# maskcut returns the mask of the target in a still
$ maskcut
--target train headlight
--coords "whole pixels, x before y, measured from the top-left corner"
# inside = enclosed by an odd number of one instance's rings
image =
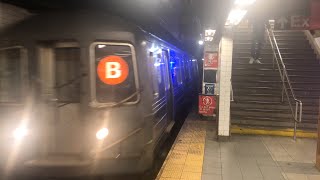
[[[110,131],[106,128],[101,128],[103,129],[98,130],[96,134],[96,138],[99,140],[102,140],[108,136],[109,132]]]
[[[24,138],[24,137],[28,135],[29,130],[25,127],[20,127],[16,128],[13,132],[13,137],[18,140],[20,140]]]

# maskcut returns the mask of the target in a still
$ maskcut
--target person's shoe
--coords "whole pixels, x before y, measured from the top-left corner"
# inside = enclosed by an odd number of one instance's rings
[[[258,59],[254,61],[256,62],[254,63],[258,64],[262,64],[260,60],[261,59]]]
[[[249,61],[249,64],[253,64],[255,60],[252,56]]]

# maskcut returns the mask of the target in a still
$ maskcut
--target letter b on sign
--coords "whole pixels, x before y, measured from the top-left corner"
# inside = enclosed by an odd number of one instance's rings
[[[121,76],[121,72],[120,67],[121,69],[121,64],[117,62],[106,62],[105,65],[106,65],[105,70],[106,68],[106,79],[111,78],[119,78]]]
[[[97,67],[97,74],[100,80],[106,84],[112,85],[116,85],[121,83],[125,81],[128,76],[129,69],[128,66],[127,62],[120,57],[118,56],[107,56],[100,61]]]

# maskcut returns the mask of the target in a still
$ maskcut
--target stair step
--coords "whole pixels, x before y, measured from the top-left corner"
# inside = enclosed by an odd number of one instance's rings
[[[306,37],[301,35],[297,36],[289,36],[275,35],[277,41],[279,41],[283,40],[283,41],[287,40],[292,41],[294,40],[299,41],[306,40]],[[251,34],[235,34],[234,39],[236,41],[241,40],[239,41],[244,40],[251,40],[253,39],[253,35]],[[264,39],[267,40],[269,41],[269,39]]]
[[[278,96],[277,96],[270,94],[269,95],[263,94],[252,94],[240,95],[234,94],[234,99],[236,102],[253,101],[257,101],[274,102],[280,102],[281,100],[281,94]],[[297,99],[301,100],[304,103],[302,104],[306,104],[310,106],[317,105],[319,105],[319,98],[314,98],[299,96],[297,96]],[[286,101],[286,98],[285,99]]]
[[[262,68],[258,69],[240,68],[233,68],[233,74],[238,75],[242,74],[243,75],[258,75],[258,74],[266,76],[279,76],[279,71],[276,71],[272,69],[266,69]],[[320,77],[320,72],[317,71],[305,70],[306,71],[302,70],[299,71],[295,70],[287,69],[287,73],[289,74],[289,79],[291,75],[293,77],[300,76]]]
[[[238,86],[233,86],[234,90],[234,94],[239,95],[244,94],[242,95],[258,93],[267,94],[271,94],[276,96],[282,93],[282,89],[280,85],[278,88],[270,87],[244,87],[242,88]],[[296,96],[319,96],[320,98],[320,93],[319,89],[308,90],[304,89],[297,88],[293,88],[293,90]],[[290,92],[290,90],[291,89],[287,88],[288,92]]]
[[[283,85],[282,81],[251,81],[249,80],[241,82],[235,81],[233,79],[232,83],[232,87],[233,85],[234,92],[241,91],[241,89],[245,89],[249,87],[255,87],[257,91],[258,90],[262,90],[268,88],[273,88],[268,90],[277,89],[281,89]],[[319,91],[320,87],[320,83],[309,83],[299,82],[301,83],[293,82],[295,83],[291,83],[293,89],[298,93],[301,91],[306,91],[310,92],[312,91],[316,93]],[[285,84],[287,87],[288,89],[288,86],[289,85]]]
[[[319,61],[316,59],[318,58],[312,57],[303,57],[305,58],[297,57],[282,57],[285,64],[288,62],[291,63],[304,63],[304,61],[311,61],[318,62],[317,64],[319,64]],[[241,57],[237,57],[233,56],[233,61],[236,62],[245,62],[249,63],[248,62],[251,57],[251,55],[247,56]],[[272,63],[273,59],[273,56],[269,57],[265,57],[261,59],[263,60],[260,60],[264,63]]]
[[[234,125],[251,125],[266,127],[281,127],[292,128],[294,125],[295,124],[291,121],[279,121],[279,119],[275,118],[259,118],[253,117],[255,118],[247,117],[241,117],[231,116],[231,123]],[[316,129],[316,126],[315,126],[313,121],[306,121],[308,122],[298,123],[298,130],[299,128],[304,129]]]
[[[290,111],[289,105],[284,103],[278,102],[280,103],[265,103],[257,101],[243,101],[241,102],[232,102],[231,104],[231,108],[234,109],[240,109],[244,110],[249,108],[250,109],[257,109],[274,110],[285,110]],[[311,114],[318,114],[318,107],[316,106],[303,105],[303,112],[305,112]]]
[[[308,69],[308,68],[312,69],[316,69],[320,70],[320,63],[319,65],[318,61],[305,61],[305,62],[301,64],[291,63],[285,63],[286,68],[291,69],[297,68],[301,68]],[[256,67],[256,68],[260,67],[273,68],[273,63],[269,62],[265,62],[262,64],[250,64],[246,61],[233,61],[232,66],[233,67],[244,67],[242,68],[251,67]],[[275,62],[274,66],[275,68],[277,67],[276,62]]]
[[[281,56],[284,59],[288,59],[292,58],[299,59],[315,59],[317,58],[315,54],[314,53],[304,54],[286,53],[282,53]],[[244,52],[238,53],[240,52],[234,52],[232,56],[233,58],[237,58],[241,57],[250,59],[251,55],[251,53],[249,52]],[[273,53],[269,52],[271,53],[261,53],[260,58],[261,56],[262,60],[267,59],[273,59]],[[271,60],[270,62],[272,62]]]
[[[279,48],[280,53],[293,53],[304,54],[302,53],[310,54],[314,54],[314,50],[309,48],[301,48],[297,47],[299,48]],[[242,47],[236,46],[233,48],[233,52],[236,53],[242,53],[240,52],[246,53],[251,52],[251,47]],[[263,47],[261,50],[261,51],[263,54],[268,53],[273,53],[271,47]]]
[[[294,124],[292,114],[287,97],[281,103],[282,84],[279,72],[277,69],[277,64],[273,64],[274,55],[268,39],[264,42],[261,52],[262,64],[248,64],[251,54],[252,33],[250,28],[243,27],[234,31],[233,61],[232,64],[232,81],[234,100],[231,104],[231,119],[232,124],[269,127],[288,127],[292,128]],[[297,99],[301,100],[303,104],[302,123],[298,125],[301,128],[316,129],[317,126],[320,90],[320,64],[315,53],[305,35],[303,31],[274,31],[275,38],[277,39],[279,49],[287,70],[294,93]],[[291,96],[289,101],[290,101],[295,109],[295,103]]]
[[[273,33],[276,35],[299,35],[304,34],[304,32],[300,30],[284,30],[286,31],[280,30],[273,30]],[[252,33],[252,29],[251,27],[247,27],[245,28],[241,27],[234,30],[235,33],[243,32]]]
[[[246,75],[248,74],[241,74],[234,72],[232,75],[232,79],[233,83],[237,83],[239,80],[239,83],[264,83],[280,83],[282,82],[279,74],[272,76],[267,76],[259,74],[248,76]],[[318,86],[320,83],[318,78],[320,78],[320,76],[297,76],[289,75],[290,80],[292,85],[297,85],[297,87],[300,87],[302,85],[306,85],[306,87],[313,86],[313,85],[318,87]]]
[[[278,105],[285,106],[289,106],[287,102],[273,101],[262,101],[257,99],[251,100],[247,100],[237,101],[237,99],[230,104],[250,104],[254,106],[259,105],[266,105],[273,106]],[[318,110],[318,105],[306,102],[304,104],[303,102],[303,107],[307,107],[307,108],[309,107],[311,112],[311,107],[313,108],[317,108]]]
[[[308,43],[310,42],[298,43],[293,43],[295,42],[290,43],[282,42],[278,42],[278,47],[281,48],[311,48],[310,44]],[[235,48],[239,47],[246,48],[251,48],[251,46],[252,42],[248,41],[234,41],[233,47]],[[265,43],[263,47],[266,48],[266,47],[271,48],[271,45],[269,43]]]
[[[293,45],[293,44],[297,45],[298,44],[302,44],[309,45],[309,41],[306,39],[282,39],[278,40],[277,38],[277,41],[278,45],[283,45],[281,46],[289,44]],[[252,41],[251,39],[235,39],[234,42],[239,43],[250,43],[251,45]],[[262,43],[265,44],[270,45],[269,39],[267,39]]]
[[[263,63],[262,66],[252,66],[249,64],[245,67],[240,67],[234,66],[233,69],[235,71],[245,70],[246,71],[270,71],[278,73],[279,72],[277,66],[274,70],[273,68],[269,66],[265,66]],[[312,67],[304,67],[298,68],[286,67],[288,74],[297,75],[299,74],[299,72],[319,72],[318,74],[320,75],[320,68],[318,67],[314,67],[310,66]],[[298,74],[296,74],[297,72]]]
[[[293,119],[293,118],[292,114],[290,110],[284,111],[285,110],[279,111],[275,110],[271,111],[263,111],[258,109],[254,110],[246,109],[245,111],[241,110],[233,109],[231,111],[231,116],[241,116],[258,117],[262,117],[277,118],[289,121]],[[302,114],[302,119],[307,119],[313,121],[317,121],[318,117],[318,115],[316,114]]]

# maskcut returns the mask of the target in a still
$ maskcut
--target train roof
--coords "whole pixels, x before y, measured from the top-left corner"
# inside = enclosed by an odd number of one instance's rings
[[[68,39],[90,39],[94,38],[99,39],[103,38],[107,33],[113,33],[113,36],[117,36],[117,32],[128,32],[128,35],[140,31],[150,33],[163,40],[169,42],[180,49],[184,49],[180,43],[167,31],[156,22],[148,18],[142,19],[138,22],[134,22],[122,17],[110,13],[79,11],[74,12],[52,12],[35,15],[27,19],[4,30],[0,34],[1,41],[10,40],[32,40],[55,39],[59,40]]]

